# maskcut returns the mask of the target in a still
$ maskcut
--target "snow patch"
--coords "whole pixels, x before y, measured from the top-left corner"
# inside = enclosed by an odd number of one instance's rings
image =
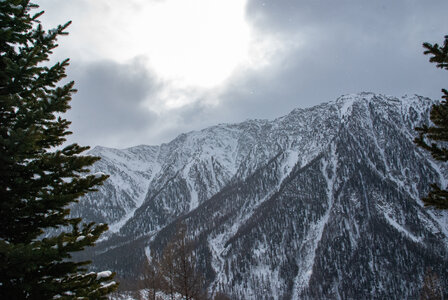
[[[112,274],[112,272],[110,271],[104,271],[97,273],[97,280],[104,278],[110,277]]]
[[[318,222],[310,226],[310,228],[301,246],[301,251],[306,250],[303,252],[307,253],[299,263],[299,272],[294,281],[293,294],[293,300],[299,300],[299,295],[307,286],[311,277],[316,253],[317,247],[322,237],[323,231],[328,221],[334,202],[334,189],[338,159],[336,152],[336,147],[331,143],[331,155],[328,162],[324,159],[322,161],[322,172],[327,184],[327,195],[328,207],[326,212]],[[331,166],[331,174],[328,173],[328,167]]]
[[[85,236],[81,235],[82,236],[77,237],[76,242],[79,242],[85,239]]]
[[[396,229],[402,233],[406,236],[413,240],[414,242],[419,243],[421,242],[421,238],[417,238],[416,236],[412,234],[404,228],[397,222],[391,217],[386,213],[384,215],[385,218],[389,223],[391,225]]]

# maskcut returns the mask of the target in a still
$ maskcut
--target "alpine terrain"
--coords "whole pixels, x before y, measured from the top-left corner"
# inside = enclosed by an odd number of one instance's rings
[[[402,299],[419,297],[428,267],[438,277],[446,295],[448,291],[448,215],[444,212],[424,208],[420,198],[426,194],[430,183],[437,182],[442,186],[447,186],[448,167],[432,160],[429,154],[414,145],[415,127],[429,123],[429,110],[434,101],[420,96],[406,96],[399,98],[369,93],[341,96],[335,101],[304,109],[296,109],[287,115],[274,120],[252,120],[237,124],[223,124],[180,135],[169,143],[158,146],[139,146],[121,150],[101,147],[93,148],[90,153],[103,158],[90,170],[112,175],[98,191],[90,194],[72,209],[72,215],[82,215],[84,219],[111,224],[109,234],[92,250],[85,252],[99,269],[111,269],[128,282],[138,278],[144,262],[152,251],[160,251],[175,232],[177,224],[182,221],[187,225],[189,237],[195,240],[194,248],[207,283],[209,293],[223,292],[232,299]]]

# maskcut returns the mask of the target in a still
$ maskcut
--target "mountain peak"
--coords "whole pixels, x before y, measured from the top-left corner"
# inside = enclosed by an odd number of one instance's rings
[[[394,97],[371,93],[342,95],[334,101],[303,109],[296,109],[286,116],[272,120],[252,120],[236,124],[223,124],[183,134],[171,142],[157,147],[142,146],[123,150],[95,148],[104,159],[95,164],[93,171],[101,171],[112,175],[98,193],[84,200],[77,212],[91,217],[93,221],[109,222],[115,234],[98,246],[93,262],[100,268],[115,270],[124,277],[138,276],[147,252],[162,250],[179,222],[185,222],[190,237],[195,240],[195,252],[208,277],[209,291],[221,291],[236,299],[310,299],[417,298],[428,265],[438,274],[443,287],[448,286],[447,256],[448,244],[446,213],[435,214],[423,207],[420,199],[427,191],[429,183],[446,181],[447,168],[416,148],[414,127],[429,120],[429,110],[433,101],[420,96]]]

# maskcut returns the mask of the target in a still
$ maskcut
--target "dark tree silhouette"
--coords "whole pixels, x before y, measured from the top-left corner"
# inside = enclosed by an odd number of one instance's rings
[[[114,274],[108,271],[98,273],[86,271],[87,261],[77,262],[71,261],[71,253],[83,250],[86,246],[92,246],[102,233],[107,229],[107,225],[81,224],[81,218],[70,218],[68,206],[103,182],[108,176],[101,174],[89,174],[89,166],[100,158],[80,155],[88,148],[74,144],[61,148],[68,133],[69,122],[60,115],[70,109],[69,102],[74,91],[74,83],[58,84],[65,76],[68,59],[48,67],[49,56],[57,45],[56,41],[59,36],[67,34],[66,30],[70,22],[51,30],[45,31],[37,20],[44,12],[31,13],[39,7],[28,0],[2,0],[0,6],[0,217],[0,299],[106,299],[107,294],[116,289],[117,285],[112,279]],[[43,233],[52,228],[59,228],[62,232],[44,238]]]
[[[443,97],[441,102],[432,106],[430,116],[433,125],[419,127],[415,128],[420,135],[415,139],[415,143],[419,146],[429,151],[435,160],[444,162],[448,161],[448,151],[447,147],[448,137],[448,92],[446,89],[442,89]],[[446,35],[443,46],[439,46],[437,43],[433,45],[425,42],[422,46],[426,49],[423,54],[430,55],[430,62],[436,63],[436,67],[448,70],[448,35]],[[448,209],[448,192],[447,187],[440,187],[437,183],[431,184],[431,189],[428,195],[422,199],[426,206],[431,206],[440,209]]]

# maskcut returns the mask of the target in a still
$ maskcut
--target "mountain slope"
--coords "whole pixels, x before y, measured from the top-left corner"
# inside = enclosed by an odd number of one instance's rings
[[[447,183],[447,167],[433,162],[428,155],[413,145],[414,127],[427,122],[432,100],[417,96],[398,98],[366,93],[341,97],[335,101],[307,109],[296,109],[286,116],[272,121],[256,120],[230,125],[220,125],[182,135],[171,142],[157,147],[140,147],[139,151],[94,149],[95,154],[105,158],[94,169],[112,174],[112,181],[78,209],[94,219],[98,218],[92,211],[101,211],[114,226],[115,233],[87,255],[94,255],[96,265],[116,270],[123,276],[132,277],[137,273],[147,251],[159,251],[169,239],[178,221],[187,223],[190,235],[198,240],[196,249],[208,278],[210,292],[223,291],[236,299],[371,298],[405,298],[418,296],[426,269],[430,266],[447,287],[448,279],[446,267],[448,238],[445,214],[424,209],[419,198],[426,193],[430,182]],[[122,157],[131,153],[132,157],[123,162]]]

